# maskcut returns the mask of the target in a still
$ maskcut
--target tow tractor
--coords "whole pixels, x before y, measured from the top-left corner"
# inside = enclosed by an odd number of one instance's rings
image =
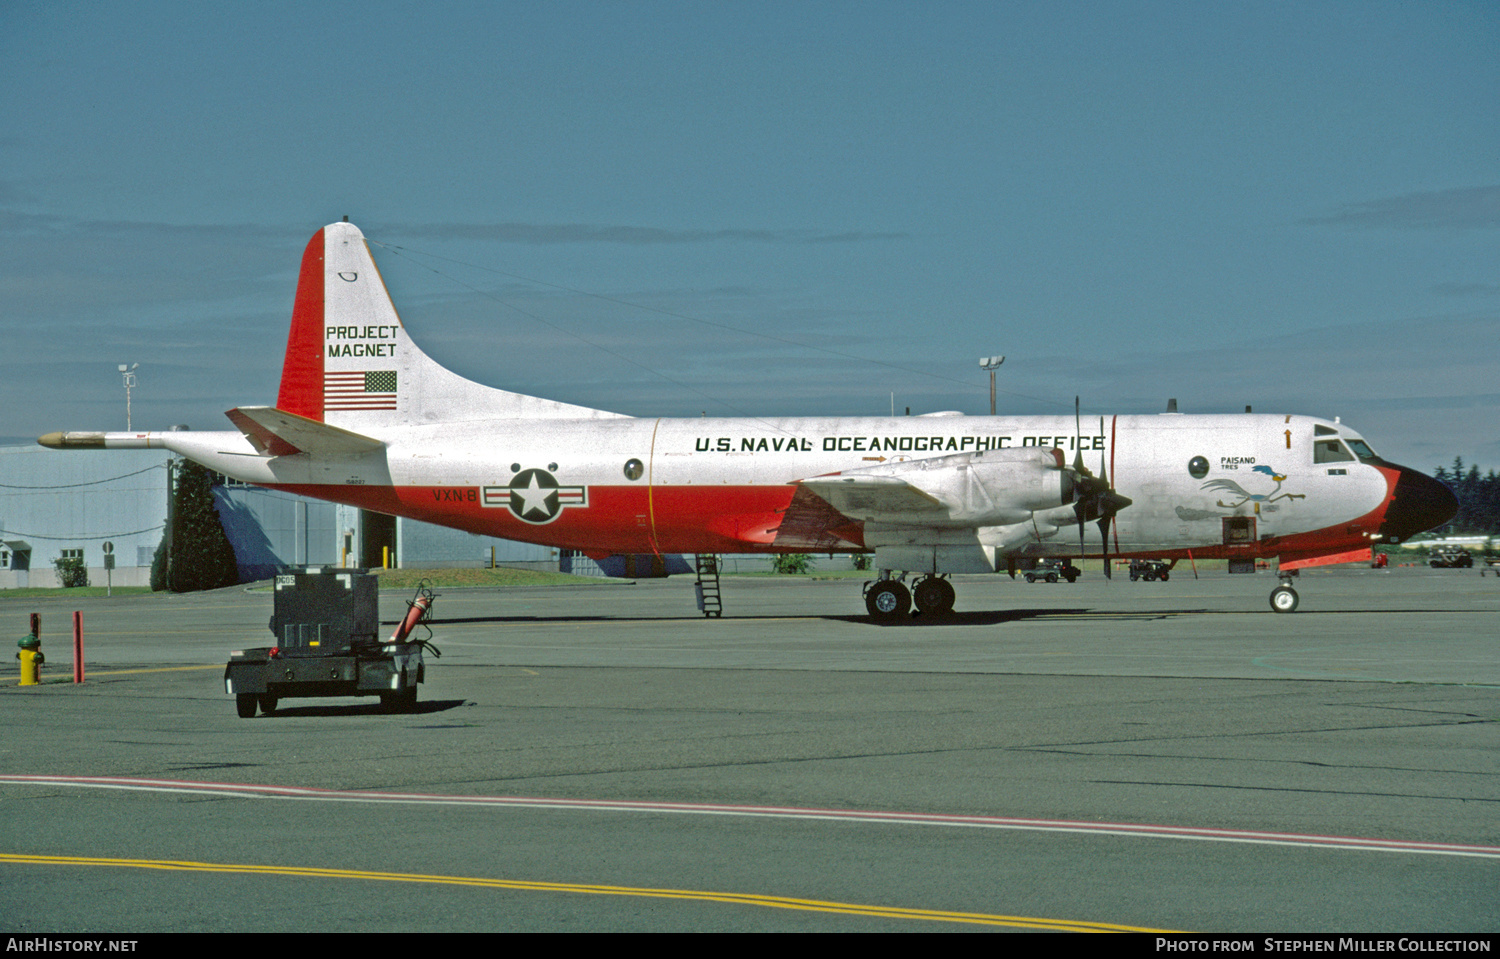
[[[1023,575],[1027,583],[1034,583],[1040,580],[1050,583],[1057,583],[1059,578],[1063,578],[1070,584],[1075,582],[1082,572],[1067,559],[1043,558],[1038,560],[1034,569],[1026,570]]]
[[[1130,561],[1129,576],[1130,581],[1143,580],[1149,582],[1158,580],[1165,582],[1169,580],[1172,564],[1160,561],[1140,559]]]
[[[407,711],[416,706],[418,684],[425,680],[424,648],[436,657],[442,655],[427,639],[413,640],[410,633],[419,625],[426,628],[435,595],[424,585],[419,587],[401,623],[387,641],[378,639],[378,578],[360,569],[313,567],[287,569],[274,579],[274,610],[269,625],[278,645],[232,651],[225,673],[226,692],[234,696],[239,717],[252,718],[257,710],[269,714],[283,698],[379,695],[382,706],[391,711]]]

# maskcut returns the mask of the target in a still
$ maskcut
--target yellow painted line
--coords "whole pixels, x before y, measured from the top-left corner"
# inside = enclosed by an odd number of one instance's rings
[[[225,669],[223,664],[211,664],[176,667],[145,668],[118,670],[88,670],[85,676],[102,675],[120,675],[148,673],[188,671],[219,670]]]
[[[219,664],[199,665],[176,667],[164,667],[112,670],[92,669],[86,670],[86,679],[91,676],[106,676],[152,673],[187,671],[222,670],[224,666]]]
[[[153,628],[147,633],[142,629],[116,628],[91,629],[85,626],[85,640],[128,638],[133,639],[148,635],[152,637],[177,636],[191,636],[201,638],[204,632],[202,628],[165,629]],[[238,643],[252,644],[258,641],[274,641],[274,636],[270,637],[261,634],[238,640],[228,639],[221,640],[225,646],[232,646]],[[62,645],[71,644],[71,633],[66,636],[57,633],[49,637],[49,633],[43,632],[44,644]]]
[[[210,863],[189,861],[147,860],[12,854],[0,854],[0,863],[20,865],[103,866],[197,872],[274,875],[313,878],[364,880],[439,884],[522,891],[644,897],[709,902],[882,918],[907,919],[1073,932],[1170,932],[1165,930],[1102,923],[867,905],[817,900],[738,893],[445,876],[286,866]]]
[[[601,618],[585,620],[567,620],[531,619],[501,620],[479,623],[445,623],[438,619],[431,623],[434,633],[433,642],[441,643],[445,635],[479,631],[494,632],[508,627],[523,626],[530,628],[551,627],[577,630],[589,627],[599,627],[683,625],[710,622],[702,617],[639,619]],[[716,624],[729,625],[733,624],[760,627],[768,623],[823,623],[828,617],[812,616],[768,616],[726,616],[711,621]]]
[[[150,668],[114,670],[87,669],[85,675],[85,686],[88,679],[95,677],[186,671],[223,670],[223,665],[196,665],[194,666]],[[39,685],[65,683],[71,684],[73,681],[70,670],[67,676],[44,677]],[[19,681],[8,678],[0,681],[7,684]]]

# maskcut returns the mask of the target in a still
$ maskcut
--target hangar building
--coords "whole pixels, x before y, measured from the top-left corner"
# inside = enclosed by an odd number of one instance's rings
[[[58,586],[54,562],[61,558],[82,558],[92,585],[146,586],[166,520],[169,452],[163,451],[50,450],[36,445],[0,446],[0,588]],[[557,570],[564,565],[577,574],[599,574],[598,566],[579,557],[560,556],[558,549],[487,537],[229,481],[215,485],[216,506],[236,555],[242,582],[270,577],[279,566],[309,564],[379,566],[388,547],[396,565],[419,568],[502,566]],[[111,546],[115,567],[106,573],[105,544]]]

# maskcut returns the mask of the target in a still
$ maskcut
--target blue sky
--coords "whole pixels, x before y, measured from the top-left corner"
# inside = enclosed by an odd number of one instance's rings
[[[0,436],[22,441],[51,430],[125,427],[118,363],[140,363],[133,405],[136,428],[229,429],[224,409],[274,401],[301,247],[322,224],[346,215],[366,232],[408,330],[437,360],[480,382],[638,415],[884,414],[890,409],[987,411],[989,383],[976,358],[1004,352],[1002,411],[1068,412],[1077,393],[1092,412],[1159,412],[1170,395],[1185,412],[1275,411],[1343,416],[1385,456],[1427,470],[1458,456],[1500,469],[1500,6],[1487,2],[1108,3],[659,2],[111,4],[0,2],[0,208]]]

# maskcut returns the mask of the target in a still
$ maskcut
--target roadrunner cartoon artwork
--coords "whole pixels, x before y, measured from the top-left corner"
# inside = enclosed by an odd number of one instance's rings
[[[1226,503],[1221,500],[1217,501],[1218,507],[1231,509],[1236,508],[1247,502],[1254,502],[1255,510],[1258,514],[1262,507],[1283,499],[1301,499],[1306,498],[1304,494],[1281,493],[1281,486],[1288,476],[1278,473],[1268,465],[1256,465],[1252,471],[1269,475],[1277,484],[1269,494],[1260,494],[1252,493],[1233,480],[1224,479],[1214,480],[1203,484],[1202,490],[1226,490],[1242,498],[1232,503]]]

